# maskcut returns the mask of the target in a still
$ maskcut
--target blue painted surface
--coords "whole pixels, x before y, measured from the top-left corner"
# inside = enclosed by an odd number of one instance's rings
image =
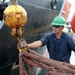
[[[61,9],[59,13],[59,15],[61,15],[64,5],[66,1],[67,0],[63,0],[63,5],[62,3]]]

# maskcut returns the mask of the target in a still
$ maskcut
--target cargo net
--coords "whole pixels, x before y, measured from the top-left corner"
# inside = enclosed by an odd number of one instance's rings
[[[38,67],[42,69],[45,69],[46,71],[46,73],[44,74],[37,74],[40,75],[75,75],[75,66],[64,62],[61,62],[50,59],[47,58],[42,56],[34,51],[26,47],[26,41],[23,39],[21,39],[18,44],[18,49],[21,50],[22,49],[22,51],[20,51],[19,56],[19,60],[20,70],[20,75],[28,75],[27,71],[26,70],[24,64],[25,66],[24,62],[26,61],[27,62],[30,74],[31,75],[36,75],[33,68],[34,66]]]

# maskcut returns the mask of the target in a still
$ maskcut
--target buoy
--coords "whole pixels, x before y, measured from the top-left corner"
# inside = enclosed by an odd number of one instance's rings
[[[72,17],[71,24],[72,30],[75,34],[75,12]]]
[[[26,24],[27,20],[27,12],[26,11],[22,6],[18,5],[11,5],[7,7],[4,11],[3,15],[4,21],[7,26],[11,28],[20,28],[24,26]]]

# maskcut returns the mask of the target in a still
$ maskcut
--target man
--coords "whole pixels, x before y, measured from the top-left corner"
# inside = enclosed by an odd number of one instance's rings
[[[51,25],[52,25],[53,31],[51,34],[46,35],[40,40],[34,42],[27,45],[29,48],[34,48],[46,45],[49,53],[49,55],[51,59],[63,62],[71,63],[70,62],[69,60],[71,55],[71,50],[75,51],[75,43],[72,37],[68,35],[61,30],[63,30],[66,23],[64,18],[61,16],[56,16],[53,21]]]

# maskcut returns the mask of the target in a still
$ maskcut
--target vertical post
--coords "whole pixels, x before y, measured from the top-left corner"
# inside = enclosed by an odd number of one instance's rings
[[[18,0],[10,0],[10,5],[13,5],[18,4]]]

